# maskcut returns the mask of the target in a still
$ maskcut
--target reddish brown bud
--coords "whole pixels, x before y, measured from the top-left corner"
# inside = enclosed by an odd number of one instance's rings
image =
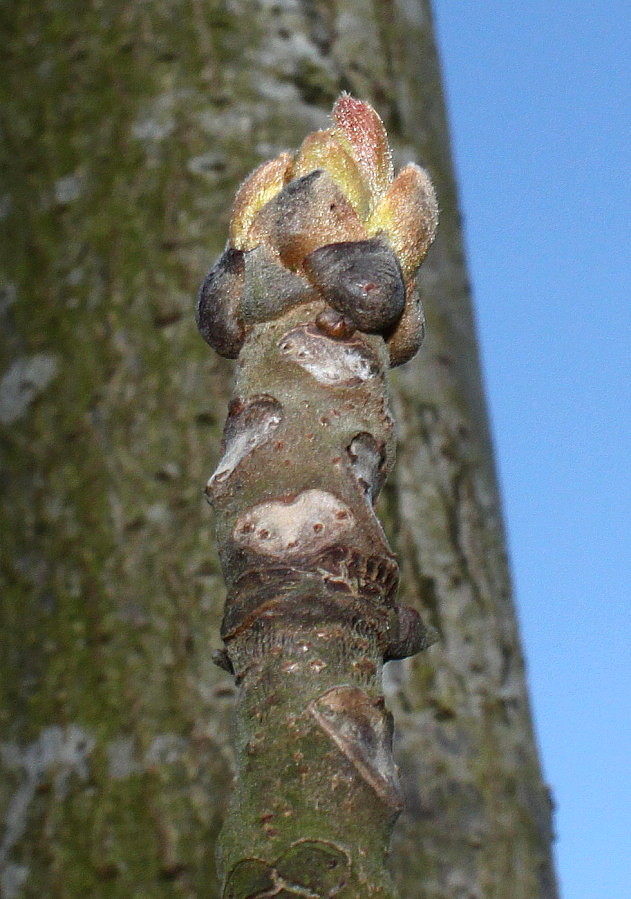
[[[352,336],[355,331],[355,325],[346,317],[336,310],[330,307],[326,307],[317,317],[315,321],[317,328],[328,336],[336,340],[343,340]]]

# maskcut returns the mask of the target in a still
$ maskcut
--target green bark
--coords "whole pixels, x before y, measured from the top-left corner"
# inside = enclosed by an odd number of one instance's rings
[[[427,4],[307,3],[276,5],[238,3],[38,0],[5,8],[2,66],[2,259],[0,401],[2,510],[0,514],[2,577],[0,776],[2,890],[8,897],[216,896],[214,845],[228,799],[233,762],[229,746],[234,686],[209,658],[218,638],[224,595],[208,514],[200,490],[219,455],[221,421],[230,393],[231,365],[208,354],[191,321],[192,298],[208,265],[222,250],[234,187],[254,165],[326,124],[326,112],[342,88],[375,103],[404,161],[415,157],[432,171],[442,208],[441,231],[423,276],[429,339],[421,357],[395,377],[394,403],[401,438],[397,472],[382,496],[382,515],[402,570],[402,598],[439,629],[443,642],[418,658],[385,669],[407,806],[394,834],[392,866],[402,897],[502,896],[523,899],[556,895],[550,859],[550,813],[531,728],[483,401],[438,74]]]

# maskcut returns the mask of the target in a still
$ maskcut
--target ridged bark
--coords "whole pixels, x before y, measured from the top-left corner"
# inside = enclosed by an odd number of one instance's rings
[[[210,649],[217,646],[224,595],[207,509],[198,491],[218,458],[222,419],[230,394],[231,366],[207,353],[191,321],[192,298],[208,265],[222,250],[233,189],[253,166],[326,124],[326,112],[342,88],[372,102],[384,118],[402,163],[413,157],[429,167],[439,195],[442,228],[422,275],[429,338],[420,358],[395,376],[393,398],[400,439],[398,469],[382,495],[381,512],[402,570],[401,600],[417,608],[441,633],[441,643],[414,660],[388,665],[385,676],[398,734],[397,751],[407,805],[395,832],[391,865],[402,897],[546,899],[556,895],[550,857],[550,809],[534,746],[505,555],[428,4],[300,3],[278,5],[207,2],[78,2],[46,0],[5,9],[2,75],[3,158],[0,425],[2,432],[0,540],[2,559],[0,774],[2,891],[8,897],[217,896],[214,845],[223,818],[233,766],[229,737],[234,691],[230,678],[211,663]]]

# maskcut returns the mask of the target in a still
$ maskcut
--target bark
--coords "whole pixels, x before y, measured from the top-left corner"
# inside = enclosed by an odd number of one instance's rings
[[[550,857],[550,809],[533,738],[505,554],[429,11],[426,3],[300,2],[280,5],[207,2],[81,2],[16,3],[6,12],[2,78],[3,141],[0,426],[2,432],[0,540],[2,564],[0,796],[4,826],[0,847],[3,896],[216,896],[214,845],[228,799],[232,769],[230,726],[235,691],[230,678],[212,664],[210,650],[217,646],[224,594],[207,511],[199,490],[219,456],[221,421],[230,393],[231,365],[208,354],[191,321],[192,301],[203,273],[222,249],[234,186],[261,160],[298,144],[306,132],[326,125],[326,112],[342,88],[372,102],[385,120],[402,163],[415,158],[430,169],[440,198],[442,227],[422,278],[429,337],[420,358],[396,374],[394,400],[400,443],[397,471],[382,494],[381,511],[402,571],[401,601],[416,607],[439,632],[442,642],[414,660],[390,663],[385,672],[407,807],[394,834],[392,868],[402,897],[550,897],[556,895]]]

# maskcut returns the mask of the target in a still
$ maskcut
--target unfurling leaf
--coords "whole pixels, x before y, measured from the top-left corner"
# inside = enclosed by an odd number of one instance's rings
[[[386,131],[381,119],[371,106],[348,95],[342,95],[333,106],[332,117],[336,126],[335,132],[338,138],[351,152],[370,188],[373,196],[373,203],[385,192],[393,177],[392,159]]]
[[[434,238],[438,223],[438,208],[435,193],[427,172],[418,166],[412,163],[403,168],[389,188],[366,225],[370,236],[383,232],[397,255],[405,276],[412,274],[423,261]]]
[[[262,164],[255,169],[241,185],[235,197],[229,228],[229,244],[234,248],[244,250],[253,248],[246,244],[246,237],[254,217],[263,206],[282,189],[287,180],[292,157],[290,153],[281,153],[279,156]]]
[[[314,132],[306,137],[294,161],[292,168],[292,178],[300,177],[318,169],[324,169],[338,185],[362,220],[368,217],[370,206],[370,189],[353,157],[340,143],[334,130]]]

